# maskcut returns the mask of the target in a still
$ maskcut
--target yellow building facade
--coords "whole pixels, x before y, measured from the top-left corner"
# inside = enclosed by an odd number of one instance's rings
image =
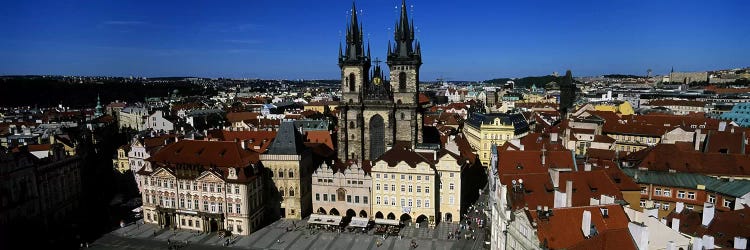
[[[476,151],[483,166],[488,167],[490,163],[492,144],[501,145],[509,140],[520,138],[528,134],[529,129],[528,124],[521,114],[510,114],[498,113],[496,114],[472,114],[464,125],[463,131],[466,136],[468,141],[472,148]]]

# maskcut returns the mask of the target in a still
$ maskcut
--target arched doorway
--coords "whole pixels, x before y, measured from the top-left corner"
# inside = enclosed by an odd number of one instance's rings
[[[412,218],[409,214],[405,213],[400,216],[400,221],[404,222],[407,221],[411,221],[412,219]]]
[[[445,221],[448,222],[452,222],[452,214],[450,213],[446,213],[445,217]]]
[[[427,222],[427,218],[428,220],[427,216],[426,216],[422,214],[423,215],[418,216],[416,220],[416,223],[420,223]]]
[[[363,218],[367,218],[367,212],[363,210],[361,210],[359,214],[359,217]],[[382,213],[381,216],[382,218]]]
[[[387,215],[387,219],[393,220],[397,219],[396,218],[395,214],[391,213],[390,213]]]
[[[326,215],[327,214],[326,210],[322,207],[321,206],[318,210],[318,214]]]
[[[375,216],[375,218],[381,219],[385,218],[384,217],[382,213],[383,212],[378,211]]]
[[[369,129],[370,151],[370,159],[372,160],[376,159],[380,156],[385,152],[385,132],[384,121],[381,116],[376,114],[371,118],[369,123],[370,127]]]
[[[352,209],[348,209],[346,212],[346,217],[350,217],[348,218],[354,217],[356,216],[356,212]]]
[[[339,211],[337,209],[333,208],[331,209],[329,214],[332,215],[340,215]]]

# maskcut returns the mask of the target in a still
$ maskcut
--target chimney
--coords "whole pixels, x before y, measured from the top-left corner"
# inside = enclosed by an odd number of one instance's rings
[[[551,179],[553,184],[553,188],[555,189],[559,188],[559,181],[560,171],[557,169],[551,168],[547,171],[549,171]]]
[[[675,207],[675,212],[677,213],[681,213],[684,208],[684,203],[682,202],[676,202]]]
[[[672,223],[671,228],[676,231],[679,232],[680,223],[680,219],[678,218],[672,218]]]
[[[719,124],[718,131],[725,131],[727,124],[727,122],[725,121],[721,121]]]
[[[666,250],[677,250],[676,247],[676,245],[674,241],[668,241],[666,245]]]
[[[713,236],[705,235],[702,238],[703,243],[703,247],[706,249],[714,249],[715,247],[714,242],[714,238]]]
[[[736,236],[738,237],[734,237],[734,246],[732,246],[736,249],[747,249],[747,238]]]
[[[553,142],[557,142],[558,140],[558,133],[551,133],[550,136],[550,141]]]
[[[702,220],[702,225],[706,227],[710,224],[713,219],[715,211],[715,209],[714,204],[706,202],[704,204]],[[707,243],[709,242],[704,242]]]
[[[584,238],[589,238],[591,233],[591,212],[587,210],[584,210],[583,212],[581,224],[581,228],[584,236]]]
[[[571,180],[567,180],[566,183],[566,207],[572,207],[572,203],[573,187],[573,181]]]
[[[629,222],[628,227],[629,231],[639,250],[644,250],[648,249],[649,235],[648,231],[648,227],[643,224],[634,222]]]
[[[701,137],[701,129],[696,129],[695,131],[694,146],[694,150],[696,151],[700,151]]]
[[[587,162],[587,163],[584,164],[584,171],[591,171],[592,165],[592,164]]]
[[[541,156],[541,162],[542,166],[546,166],[546,149],[543,145],[543,147],[541,151],[542,155]]]
[[[246,142],[245,140],[241,140],[241,147],[243,150],[248,148],[246,146]]]
[[[560,192],[562,191],[555,190],[554,193],[554,202],[553,207],[556,208],[565,207],[566,197],[566,193]]]
[[[703,242],[701,237],[692,237],[692,248],[690,249],[702,250],[703,248]]]

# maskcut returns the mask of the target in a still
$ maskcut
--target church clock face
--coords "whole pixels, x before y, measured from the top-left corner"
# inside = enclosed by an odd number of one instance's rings
[[[375,77],[373,80],[373,83],[376,85],[381,85],[381,81],[382,81],[379,77]]]

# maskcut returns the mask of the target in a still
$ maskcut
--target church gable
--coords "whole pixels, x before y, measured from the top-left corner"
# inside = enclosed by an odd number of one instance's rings
[[[172,178],[176,178],[176,177],[172,172],[165,168],[158,168],[156,171],[151,174],[152,177],[161,178],[168,178],[168,179]]]
[[[219,176],[215,173],[210,171],[205,171],[197,178],[195,179],[198,181],[218,182],[224,182],[224,180]]]

